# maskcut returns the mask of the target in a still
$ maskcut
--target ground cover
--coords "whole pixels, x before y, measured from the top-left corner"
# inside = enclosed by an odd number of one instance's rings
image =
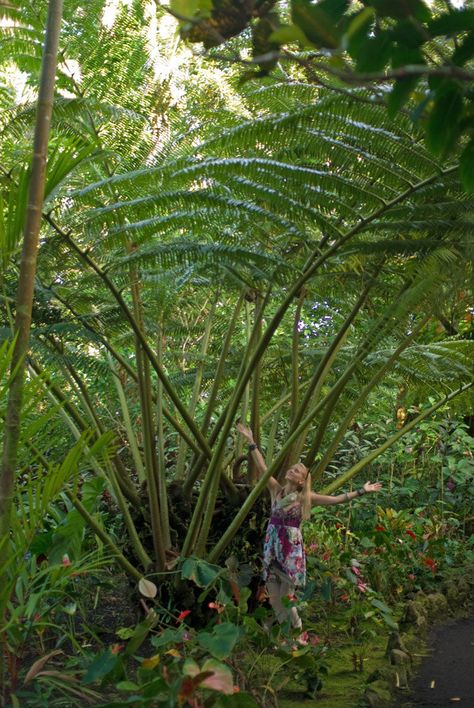
[[[451,488],[445,486],[441,505],[439,501],[439,473],[425,474],[425,486],[411,485],[419,472],[406,472],[372,504],[366,500],[337,510],[317,509],[304,528],[308,563],[308,584],[302,596],[287,602],[298,602],[307,634],[298,637],[276,627],[269,636],[261,627],[270,610],[247,565],[219,567],[192,557],[169,576],[169,595],[157,597],[114,568],[104,551],[72,560],[65,553],[60,559],[33,554],[12,598],[8,631],[13,700],[31,706],[82,705],[84,701],[103,706],[132,701],[133,705],[266,706],[325,705],[335,707],[364,705],[366,688],[380,686],[380,677],[394,676],[385,652],[391,635],[412,625],[416,642],[437,618],[452,612],[466,601],[465,567],[473,556],[472,511],[465,486],[471,484],[466,465],[456,466],[449,456],[445,477],[456,482]],[[172,596],[178,576],[183,576],[191,593]],[[426,650],[408,639],[406,645],[413,658]],[[249,565],[259,560],[260,546],[249,551],[246,539]],[[467,460],[465,445],[451,456],[459,461]],[[82,528],[84,552],[93,538]],[[53,549],[63,549],[53,535],[47,539]],[[205,683],[212,674],[221,678],[214,687]],[[45,549],[46,539],[39,539],[36,550]],[[388,505],[397,497],[398,509]],[[421,609],[425,598],[430,610]],[[180,604],[188,596],[188,606]]]

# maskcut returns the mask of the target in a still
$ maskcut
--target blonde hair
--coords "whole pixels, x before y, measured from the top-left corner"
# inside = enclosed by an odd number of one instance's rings
[[[306,520],[310,518],[311,508],[311,500],[312,482],[311,475],[308,468],[302,463],[300,462],[296,464],[295,463],[294,467],[302,471],[306,471],[306,476],[305,481],[300,494],[300,497],[302,509],[302,519]]]

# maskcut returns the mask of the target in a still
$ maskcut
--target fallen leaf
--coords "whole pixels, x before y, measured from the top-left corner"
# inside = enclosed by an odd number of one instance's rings
[[[47,670],[38,672],[37,676],[47,676],[61,679],[63,681],[74,683],[78,683],[79,679],[74,676],[60,671],[54,670]]]
[[[55,650],[35,661],[27,673],[24,680],[25,684],[29,683],[43,668],[50,658],[56,655],[64,653],[61,650]]]
[[[432,680],[430,686],[430,687],[432,690],[435,686],[435,682],[436,681]]]
[[[157,593],[157,589],[156,585],[152,582],[142,577],[139,582],[138,587],[140,592],[143,596],[148,598],[152,598],[156,597]]]

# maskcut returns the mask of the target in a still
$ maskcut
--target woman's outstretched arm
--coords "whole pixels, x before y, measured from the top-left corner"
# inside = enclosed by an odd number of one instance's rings
[[[247,426],[243,425],[242,423],[238,423],[236,427],[237,431],[245,438],[249,447],[250,454],[251,454],[256,466],[259,479],[267,469],[267,465],[261,452],[255,442],[254,439],[252,430]],[[270,477],[267,484],[268,488],[273,495],[282,487],[274,477]]]
[[[374,493],[380,491],[382,484],[378,482],[372,483],[369,481],[364,484],[360,489],[353,491],[337,495],[323,495],[312,492],[310,497],[311,501],[311,505],[334,505],[343,503],[354,499],[367,493]]]

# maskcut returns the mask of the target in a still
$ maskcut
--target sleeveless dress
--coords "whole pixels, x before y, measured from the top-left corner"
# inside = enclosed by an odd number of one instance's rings
[[[298,492],[293,492],[283,497],[279,493],[273,500],[270,519],[265,536],[263,558],[263,579],[266,583],[271,572],[283,573],[295,587],[304,586],[306,578],[306,568],[305,555],[301,530],[302,510]]]

